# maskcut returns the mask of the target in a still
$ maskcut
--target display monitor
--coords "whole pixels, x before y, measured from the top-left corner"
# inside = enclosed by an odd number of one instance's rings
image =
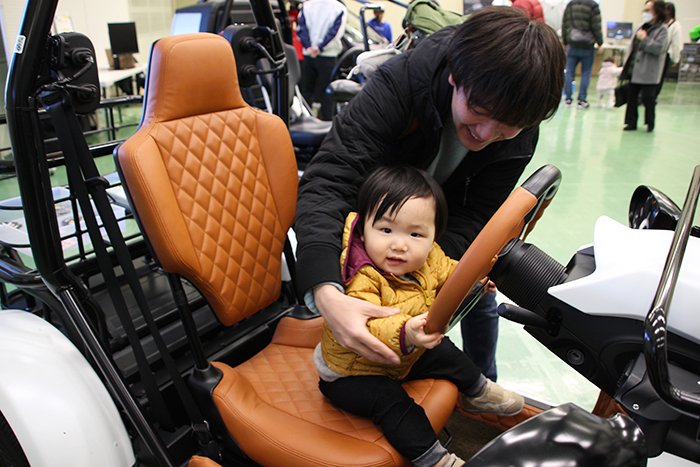
[[[128,22],[124,23],[108,23],[108,28],[110,41],[111,51],[113,55],[130,54],[134,54],[139,52],[136,30],[136,26],[134,22]]]
[[[631,39],[633,32],[633,24],[628,22],[607,21],[607,37],[615,39]]]

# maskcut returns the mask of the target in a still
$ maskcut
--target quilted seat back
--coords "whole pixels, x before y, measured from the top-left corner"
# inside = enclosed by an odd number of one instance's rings
[[[249,107],[240,94],[234,57],[230,44],[218,35],[201,33],[168,37],[155,42],[152,50],[142,123],[136,133],[118,148],[116,155],[122,177],[141,225],[163,269],[183,276],[199,289],[223,324],[230,326],[275,301],[279,297],[281,285],[281,258],[286,235],[294,217],[298,178],[293,148],[286,125],[278,117]]]

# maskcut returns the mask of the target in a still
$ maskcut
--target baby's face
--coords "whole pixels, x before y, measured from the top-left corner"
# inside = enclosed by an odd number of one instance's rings
[[[367,253],[376,266],[386,272],[396,275],[402,275],[419,269],[426,260],[435,238],[435,220],[436,212],[435,201],[431,198],[409,198],[393,218],[387,213],[373,224],[374,216],[368,217],[364,225],[364,233],[362,237]]]

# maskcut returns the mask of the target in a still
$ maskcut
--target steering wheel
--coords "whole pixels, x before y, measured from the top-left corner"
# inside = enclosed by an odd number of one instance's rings
[[[446,332],[448,323],[454,326],[467,312],[450,321],[453,315],[466,296],[471,292],[477,294],[470,302],[475,303],[483,294],[483,287],[488,283],[487,276],[498,258],[498,254],[509,241],[522,235],[523,239],[533,229],[535,224],[558,190],[561,180],[561,172],[554,165],[545,165],[532,174],[521,186],[515,189],[487,223],[463,255],[454,271],[441,289],[428,314],[426,328],[428,332]],[[478,281],[484,281],[479,288]]]

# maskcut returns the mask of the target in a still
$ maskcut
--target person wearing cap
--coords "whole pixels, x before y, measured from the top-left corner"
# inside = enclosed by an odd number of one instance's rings
[[[390,23],[383,22],[384,12],[384,7],[380,5],[380,9],[375,9],[374,12],[375,17],[373,19],[369,20],[367,24],[384,37],[391,43],[392,41],[392,29]]]

